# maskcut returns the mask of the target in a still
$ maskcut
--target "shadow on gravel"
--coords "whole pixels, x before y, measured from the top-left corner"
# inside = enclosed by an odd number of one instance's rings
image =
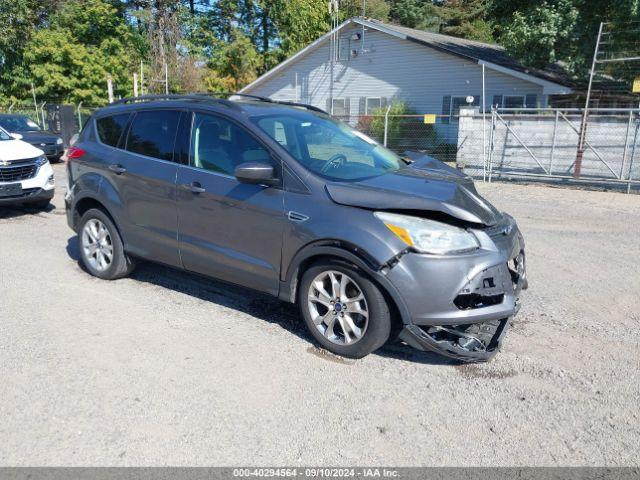
[[[10,219],[27,215],[37,216],[43,213],[49,213],[55,210],[56,208],[51,202],[47,207],[43,208],[39,208],[31,206],[27,204],[23,205],[0,206],[0,219]]]
[[[274,297],[242,287],[203,277],[195,274],[148,262],[140,262],[130,276],[131,279],[168,289],[208,302],[239,311],[268,322],[277,325],[312,345],[316,345],[301,320],[297,306],[280,300]],[[386,345],[373,354],[381,357],[432,365],[455,365],[459,363],[436,354],[416,350],[399,341],[395,341]],[[316,346],[312,346],[307,351],[311,354],[331,362],[352,365],[355,361],[336,356]],[[66,250],[70,258],[77,262],[82,269],[86,271],[81,263],[77,235],[68,239]]]

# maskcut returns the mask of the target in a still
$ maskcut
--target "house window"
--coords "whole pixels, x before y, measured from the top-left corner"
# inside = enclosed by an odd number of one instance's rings
[[[467,107],[476,107],[480,106],[480,96],[474,94],[472,103],[467,102],[467,97],[452,97],[452,101],[451,112],[452,115],[457,116],[460,114],[460,109]]]
[[[368,115],[372,115],[374,110],[380,108],[382,104],[381,99],[380,97],[373,97],[369,98],[366,98],[366,114]]]
[[[521,108],[525,107],[525,96],[516,95],[514,96],[503,96],[503,107],[509,109],[517,108]]]
[[[332,115],[337,116],[344,116],[348,115],[347,111],[346,110],[346,104],[345,99],[333,99],[332,110]]]

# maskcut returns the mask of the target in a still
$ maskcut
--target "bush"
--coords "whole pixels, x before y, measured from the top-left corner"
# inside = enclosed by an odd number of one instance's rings
[[[424,124],[422,118],[404,102],[393,102],[389,111],[387,130],[387,147],[393,150],[399,151],[423,149],[433,146],[436,142],[436,133],[433,125]],[[374,110],[372,116],[363,118],[360,123],[364,124],[368,122],[368,133],[374,138],[382,142],[384,138],[385,115],[388,107],[384,106]],[[367,118],[367,122],[363,121]]]

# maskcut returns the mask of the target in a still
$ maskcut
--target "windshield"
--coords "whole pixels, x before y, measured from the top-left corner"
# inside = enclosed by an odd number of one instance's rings
[[[406,165],[399,157],[367,136],[343,123],[333,120],[329,116],[293,111],[290,113],[268,116],[253,117],[251,120],[270,136],[284,147],[289,153],[308,169],[321,176],[332,180],[353,181],[377,176],[398,170]]]
[[[23,116],[14,116],[0,117],[0,127],[1,127],[10,132],[33,131],[40,131],[41,129],[38,124],[33,121],[27,117]]]
[[[14,140],[12,139],[14,138],[10,136],[6,131],[1,128],[0,129],[0,141]]]

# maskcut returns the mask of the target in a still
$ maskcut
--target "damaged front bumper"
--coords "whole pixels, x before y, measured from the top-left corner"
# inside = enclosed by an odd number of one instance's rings
[[[485,361],[491,358],[499,349],[510,322],[519,309],[518,299],[521,291],[528,287],[526,272],[524,241],[513,219],[507,216],[501,224],[491,229],[473,231],[481,245],[477,251],[466,255],[440,257],[411,253],[406,255],[388,272],[387,277],[399,291],[410,314],[410,323],[406,324],[400,334],[400,338],[408,344],[420,350],[437,352],[448,357],[467,362]]]

